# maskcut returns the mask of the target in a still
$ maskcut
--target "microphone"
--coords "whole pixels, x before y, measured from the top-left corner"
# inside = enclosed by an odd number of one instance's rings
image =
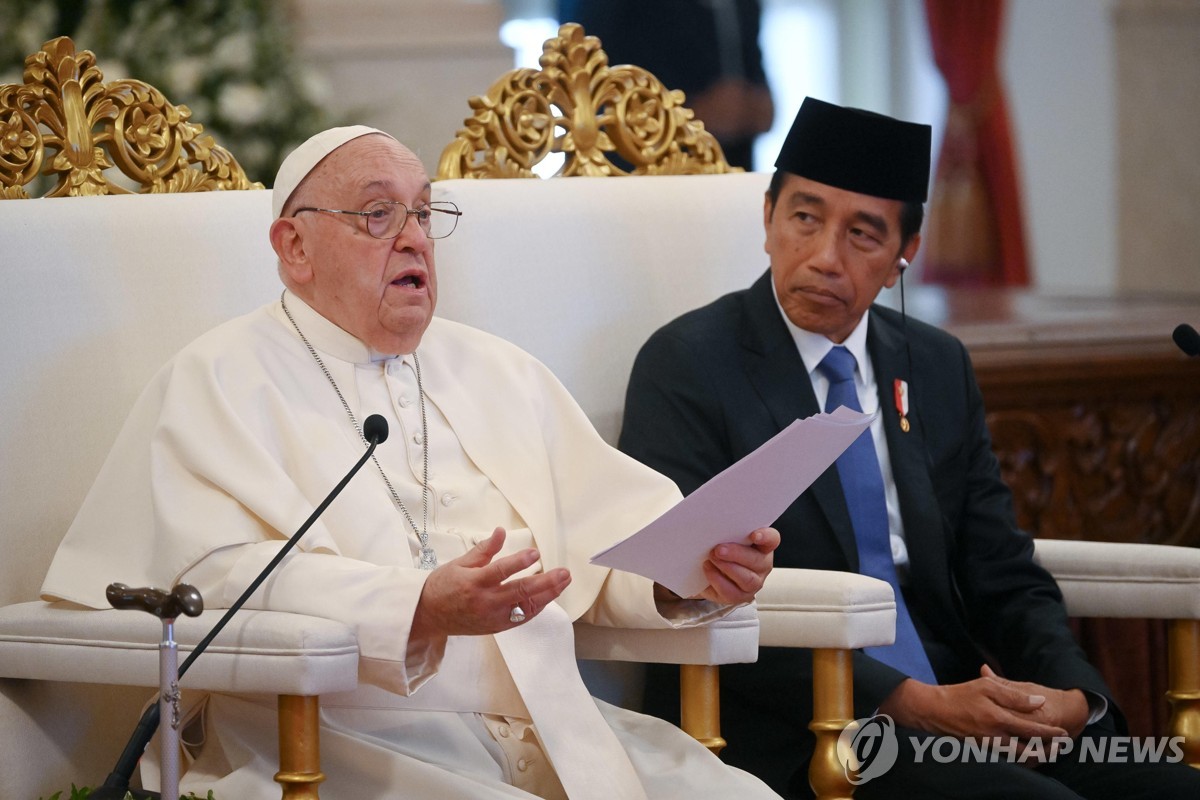
[[[369,443],[376,445],[384,443],[387,439],[389,434],[388,423],[383,417],[377,414],[374,414],[367,417],[363,426],[363,437]]]
[[[374,413],[363,422],[363,438],[369,443],[366,452],[326,497],[201,641],[177,670],[180,679],[235,614],[264,581],[373,454],[376,447],[387,439],[389,431],[386,419]],[[123,800],[128,792],[137,800],[159,800],[159,793],[134,791],[128,788],[133,771],[158,727],[160,719],[160,703],[154,702],[144,712],[116,765],[103,784],[89,795],[90,800]]]
[[[1175,328],[1173,332],[1172,337],[1176,345],[1188,356],[1193,357],[1200,355],[1200,334],[1190,325],[1183,323]]]

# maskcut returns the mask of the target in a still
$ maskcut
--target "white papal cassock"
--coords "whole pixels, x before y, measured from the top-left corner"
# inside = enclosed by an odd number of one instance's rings
[[[496,636],[451,637],[445,644],[409,638],[411,621],[427,573],[415,568],[417,539],[396,507],[378,470],[368,463],[247,605],[337,619],[355,628],[360,646],[360,689],[322,697],[322,796],[329,800],[386,796],[471,798],[561,796],[560,779],[570,797],[774,797],[760,782],[725,766],[674,726],[587,698],[573,660],[570,621],[581,618],[600,625],[659,627],[703,622],[730,609],[688,600],[666,609],[654,602],[649,580],[588,565],[587,557],[643,526],[680,499],[673,483],[606,445],[565,390],[540,362],[506,342],[465,326],[434,318],[417,351],[426,398],[427,434],[423,437],[413,356],[384,357],[286,293],[288,307],[360,422],[374,412],[389,419],[391,438],[376,451],[380,465],[420,526],[423,447],[429,447],[429,537],[442,563],[460,555],[500,525],[510,532],[502,555],[536,545],[542,558],[531,570],[567,567],[574,579],[555,605],[526,624]],[[184,579],[200,587],[209,608],[229,606],[361,454],[364,446],[338,396],[276,302],[199,337],[163,368],[142,394],[50,567],[42,595],[104,609],[108,582],[165,587]],[[225,797],[266,797],[276,792],[275,706],[272,698],[212,696],[205,701],[206,737],[180,788]]]

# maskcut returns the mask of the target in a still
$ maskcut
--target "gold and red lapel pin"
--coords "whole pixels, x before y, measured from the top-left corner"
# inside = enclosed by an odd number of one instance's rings
[[[908,387],[907,382],[901,379],[894,379],[894,396],[895,406],[899,416],[901,430],[906,433],[910,431],[910,424],[908,419],[909,403]]]

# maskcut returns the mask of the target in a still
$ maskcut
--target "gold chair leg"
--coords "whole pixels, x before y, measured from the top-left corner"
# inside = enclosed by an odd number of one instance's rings
[[[714,665],[680,665],[681,728],[715,754],[719,754],[727,743],[720,735],[719,682],[718,667]]]
[[[1200,620],[1178,619],[1170,621],[1168,633],[1169,685],[1167,696],[1172,708],[1168,735],[1183,737],[1184,762],[1196,768],[1200,768]]]
[[[318,785],[326,779],[320,768],[319,739],[319,698],[315,696],[280,695],[278,699],[278,722],[280,769],[273,778],[282,786],[282,800],[319,800]]]
[[[838,738],[843,730],[853,719],[853,670],[850,650],[816,649],[813,653],[814,714],[809,726],[816,736],[816,744],[809,772],[810,784],[818,800],[850,800],[854,791],[837,752]]]

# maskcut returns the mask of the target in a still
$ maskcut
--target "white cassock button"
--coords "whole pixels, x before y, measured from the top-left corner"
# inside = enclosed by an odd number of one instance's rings
[[[507,738],[510,734],[510,728],[506,725],[501,725],[497,730],[497,734],[502,738]]]
[[[450,493],[444,493],[441,498],[441,502],[444,506],[448,507],[454,503],[457,499],[457,497]]]
[[[412,438],[413,442],[418,445],[422,445],[423,438],[420,433],[415,433]]]
[[[517,764],[518,770],[523,772],[527,770],[529,765],[526,759],[522,758],[519,759]]]
[[[407,395],[401,395],[398,399],[398,403],[400,407],[405,408],[409,407],[411,401]]]
[[[457,536],[461,534],[461,530],[456,527],[452,527],[447,530],[447,534]]]

